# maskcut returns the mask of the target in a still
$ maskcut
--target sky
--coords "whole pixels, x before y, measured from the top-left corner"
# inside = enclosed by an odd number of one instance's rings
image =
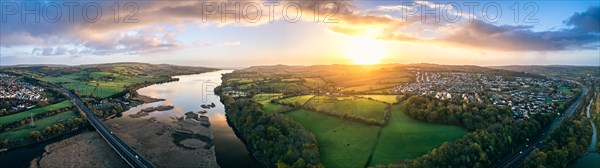
[[[497,65],[600,65],[600,4],[597,0],[569,1],[552,0],[548,1],[416,1],[348,0],[326,1],[285,1],[145,0],[120,1],[110,0],[93,1],[87,0],[67,0],[25,1],[1,0],[0,5],[0,65],[33,64],[66,64],[71,65],[118,62],[138,62],[217,67],[240,67],[281,64],[295,65],[333,64],[422,63],[451,64],[488,66]]]

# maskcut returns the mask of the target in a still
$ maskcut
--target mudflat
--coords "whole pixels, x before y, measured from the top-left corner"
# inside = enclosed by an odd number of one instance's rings
[[[160,167],[219,167],[217,163],[213,142],[214,138],[210,126],[204,126],[208,120],[200,121],[193,119],[182,119],[177,121],[172,124],[167,124],[157,121],[154,117],[147,119],[108,120],[104,123],[111,125],[113,131],[117,135],[125,142],[137,151],[141,155],[152,162],[155,166]]]
[[[45,148],[45,153],[39,158],[31,161],[30,167],[35,168],[39,167],[42,168],[47,168],[84,167],[101,167],[112,168],[129,167],[129,165],[123,160],[120,157],[97,132],[85,132],[62,141],[47,145]]]

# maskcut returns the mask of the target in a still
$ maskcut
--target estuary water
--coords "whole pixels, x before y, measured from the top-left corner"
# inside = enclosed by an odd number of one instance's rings
[[[214,142],[218,165],[225,168],[234,167],[263,167],[251,157],[243,142],[237,137],[233,130],[228,124],[225,115],[224,105],[219,101],[219,97],[214,92],[214,88],[221,84],[221,75],[225,73],[229,73],[233,70],[221,70],[218,71],[192,75],[176,76],[173,78],[179,78],[179,81],[161,84],[152,85],[138,90],[139,94],[155,98],[161,98],[167,100],[158,102],[144,104],[130,109],[123,114],[123,118],[129,118],[128,115],[139,112],[142,108],[155,107],[161,105],[173,105],[174,109],[170,110],[153,112],[142,118],[155,117],[160,121],[168,124],[173,122],[173,117],[182,117],[186,112],[193,111],[195,112],[203,110],[207,110],[206,116],[209,117],[214,136]],[[200,105],[214,103],[216,107],[208,109],[202,109]]]

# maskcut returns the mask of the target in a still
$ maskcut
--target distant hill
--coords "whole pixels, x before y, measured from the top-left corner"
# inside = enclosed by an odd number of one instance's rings
[[[287,75],[310,76],[327,76],[331,74],[346,74],[361,73],[378,72],[393,71],[414,69],[415,70],[425,71],[464,72],[473,72],[497,74],[504,74],[508,73],[515,74],[524,74],[520,71],[509,71],[497,68],[492,68],[470,65],[444,65],[434,64],[421,63],[417,64],[389,64],[367,65],[341,65],[337,64],[329,65],[294,66],[282,65],[258,66],[254,66],[237,71],[242,72],[259,73],[265,75],[271,74],[274,75]]]
[[[119,63],[93,64],[71,66],[65,65],[23,65],[7,66],[3,67],[3,70],[12,71],[21,71],[25,70],[34,73],[34,75],[45,76],[55,76],[78,72],[83,70],[87,70],[107,72],[115,73],[129,76],[134,75],[142,75],[165,76],[172,76],[181,75],[194,74],[218,70],[217,68],[172,65],[168,64],[152,64],[146,63],[124,62]]]
[[[600,77],[600,66],[578,66],[556,65],[545,66],[533,65],[512,65],[508,66],[492,66],[488,68],[507,70],[511,71],[522,72],[541,75],[552,77],[558,77],[574,79],[574,77],[579,77],[589,75]]]

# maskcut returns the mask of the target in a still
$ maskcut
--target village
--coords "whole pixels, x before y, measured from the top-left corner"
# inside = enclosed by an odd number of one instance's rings
[[[549,113],[560,112],[560,108],[573,96],[570,89],[574,87],[574,84],[564,81],[556,79],[549,79],[526,77],[509,77],[494,75],[489,75],[478,73],[454,72],[423,72],[417,71],[415,77],[415,82],[409,83],[394,87],[390,91],[394,93],[412,94],[419,95],[430,95],[443,100],[461,100],[466,102],[487,103],[500,107],[509,107],[514,113],[515,117],[523,117],[527,118],[536,113]]]
[[[37,86],[31,84],[26,82],[20,77],[13,76],[5,74],[0,74],[0,99],[7,99],[26,100],[10,108],[13,110],[29,109],[36,106],[34,102],[46,101],[47,97],[43,96],[44,88]]]
[[[44,90],[42,87],[35,86],[23,81],[20,77],[12,76],[4,74],[0,74],[0,98],[7,98],[27,100],[36,101],[43,101],[47,98],[42,97],[41,94]]]

